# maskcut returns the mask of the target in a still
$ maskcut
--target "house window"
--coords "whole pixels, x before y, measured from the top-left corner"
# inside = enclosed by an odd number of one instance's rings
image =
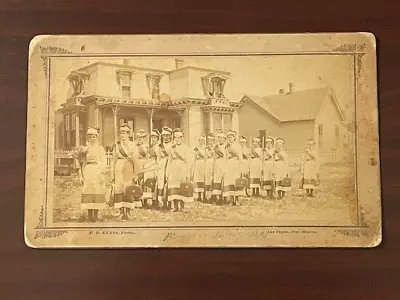
[[[232,129],[232,114],[226,113],[213,113],[213,128],[217,131],[222,130],[226,133],[230,130]]]
[[[180,128],[180,119],[173,119],[172,122],[172,129]]]
[[[212,115],[213,121],[213,126],[216,131],[223,130],[222,121],[222,114],[220,113],[213,113],[213,117]]]
[[[261,143],[263,143],[262,147],[264,147],[265,141],[267,137],[267,130],[263,129],[265,130],[259,130],[259,136]]]
[[[86,140],[87,122],[85,113],[79,113],[79,135],[80,145],[85,145],[86,141]]]
[[[224,98],[224,89],[226,81],[226,77],[222,75],[210,74],[210,75],[203,77],[202,78],[202,85],[204,93],[207,96],[215,98]]]
[[[68,149],[76,146],[76,139],[75,141],[76,133],[76,113],[70,113],[64,115],[64,129],[65,147]]]
[[[80,73],[73,71],[68,78],[73,90],[72,96],[77,96],[83,94],[84,94],[87,82],[88,82],[90,76],[86,73]]]
[[[154,100],[159,100],[160,98],[160,87],[161,75],[149,74],[146,77],[149,90],[151,97]]]
[[[209,94],[211,97],[220,98],[224,97],[223,93],[223,89],[225,84],[225,80],[220,78],[214,77],[215,78],[211,78],[211,84],[209,92]]]
[[[335,125],[335,135],[336,145],[339,145],[340,141],[340,133],[339,126],[337,125]]]
[[[164,123],[163,119],[153,119],[152,122],[152,127],[153,129],[157,129],[160,133],[162,130],[162,128]]]
[[[204,112],[203,117],[203,124],[204,132],[207,136],[210,132],[211,130],[210,126],[211,128],[211,126],[210,122],[211,124],[210,113],[208,112]]]
[[[132,142],[133,141],[135,128],[135,123],[133,118],[120,118],[120,125],[127,123],[130,128],[129,138]]]
[[[319,147],[322,147],[323,145],[323,125],[319,124],[321,125],[318,125],[318,139]]]
[[[132,89],[131,85],[132,73],[127,71],[117,71],[117,77],[120,89],[121,96],[124,97],[131,97],[131,89]]]

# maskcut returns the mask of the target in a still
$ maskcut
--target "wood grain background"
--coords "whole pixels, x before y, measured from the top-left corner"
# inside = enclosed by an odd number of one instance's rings
[[[40,1],[0,0],[0,131],[1,135],[0,170],[0,299],[120,299],[124,297],[134,299],[377,299],[400,299],[399,269],[400,263],[400,175],[399,171],[400,129],[400,81],[398,73],[400,69],[400,5],[398,1],[349,0],[319,1],[304,0],[300,1],[191,1],[187,0],[173,1],[93,1],[44,0]],[[195,250],[33,250],[25,246],[23,239],[24,184],[28,45],[33,36],[39,34],[100,33],[256,33],[315,32],[336,32],[369,31],[376,35],[378,42],[379,92],[383,207],[384,219],[384,243],[377,248],[366,250],[340,249],[323,249]]]

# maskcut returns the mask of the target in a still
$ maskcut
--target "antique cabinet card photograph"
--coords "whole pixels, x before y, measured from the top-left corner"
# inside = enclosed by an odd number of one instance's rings
[[[171,35],[39,35],[30,42],[29,57],[25,214],[25,243],[32,248],[121,248],[186,247],[376,247],[382,241],[376,59],[376,42],[372,33],[310,33],[306,34],[193,34]]]

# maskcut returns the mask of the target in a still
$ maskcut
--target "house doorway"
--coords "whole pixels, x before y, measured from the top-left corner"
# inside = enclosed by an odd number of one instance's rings
[[[164,125],[164,120],[162,119],[153,119],[152,122],[152,128],[155,129],[157,129],[161,134],[162,128]]]

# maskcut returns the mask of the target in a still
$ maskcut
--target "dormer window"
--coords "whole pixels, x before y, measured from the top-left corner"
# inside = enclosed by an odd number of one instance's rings
[[[202,84],[205,95],[209,97],[216,98],[225,98],[224,93],[224,89],[226,81],[228,78],[225,76],[221,74],[209,74],[208,76],[202,77]]]
[[[81,72],[75,71],[71,73],[68,78],[71,85],[73,89],[72,96],[77,96],[83,94],[85,91],[86,83],[89,78],[89,74],[85,72]]]
[[[120,70],[118,70],[117,73],[117,78],[120,89],[120,93],[122,97],[131,97],[132,83],[131,85],[132,79],[132,71]]]
[[[149,90],[151,98],[151,99],[156,100],[160,100],[160,87],[161,75],[159,74],[147,74],[146,77],[147,83]]]

